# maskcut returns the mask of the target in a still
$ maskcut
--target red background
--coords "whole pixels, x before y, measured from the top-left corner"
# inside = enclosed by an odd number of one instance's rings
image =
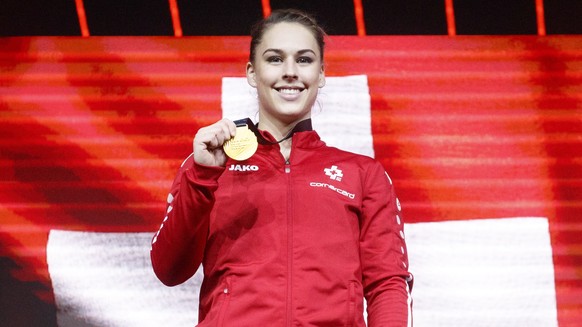
[[[243,76],[248,50],[248,37],[189,37],[181,39],[161,37],[96,37],[88,39],[59,37],[0,38],[0,322],[7,326],[56,326],[54,302],[46,261],[47,234],[50,229],[140,232],[154,232],[163,218],[165,198],[177,167],[190,152],[192,137],[198,128],[221,118],[221,78],[227,76]],[[327,44],[327,76],[367,74],[371,97],[374,151],[394,180],[408,223],[464,219],[541,216],[549,218],[554,260],[559,326],[575,326],[582,318],[582,55],[582,36],[447,37],[443,36],[331,36]]]

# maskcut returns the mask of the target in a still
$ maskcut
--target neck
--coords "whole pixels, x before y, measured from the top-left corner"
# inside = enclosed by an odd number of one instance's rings
[[[310,115],[307,115],[289,123],[278,120],[269,119],[268,115],[263,115],[259,114],[259,125],[260,129],[268,132],[277,140],[281,140],[288,136],[291,131],[296,127],[298,123],[302,121],[310,118]],[[290,156],[291,149],[292,143],[292,138],[289,138],[279,143],[280,151],[287,162]],[[311,129],[311,123],[309,122],[308,128]]]
[[[291,138],[279,143],[281,153],[285,159],[286,162],[290,161],[289,160],[290,155],[291,151],[292,140]]]
[[[297,122],[293,122],[289,124],[284,123],[280,122],[274,122],[259,117],[259,128],[270,133],[277,140],[284,138],[292,130],[296,123]]]
[[[268,117],[264,117],[259,114],[259,128],[268,132],[277,140],[281,140],[283,138],[288,135],[298,122],[305,119],[309,117],[304,118],[294,121],[288,123],[276,120],[268,119]]]
[[[280,140],[287,136],[290,131],[292,130],[296,123],[287,124],[279,122],[275,122],[265,119],[259,118],[259,123],[260,129],[268,131],[276,140]],[[292,141],[292,137],[279,143],[279,147],[280,151],[284,158],[286,162],[289,160],[291,149]]]

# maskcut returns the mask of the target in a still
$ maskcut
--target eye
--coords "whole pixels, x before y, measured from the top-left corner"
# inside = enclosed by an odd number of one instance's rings
[[[283,59],[279,56],[270,56],[266,58],[267,62],[272,63],[278,63],[283,62]]]
[[[305,56],[304,56],[297,58],[297,63],[302,64],[309,64],[313,62],[313,59],[309,57]]]

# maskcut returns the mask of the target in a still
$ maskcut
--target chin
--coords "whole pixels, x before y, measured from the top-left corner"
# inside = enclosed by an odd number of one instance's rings
[[[310,115],[311,110],[306,111],[304,110],[298,111],[300,110],[295,110],[297,111],[282,111],[279,115],[282,119],[283,117],[286,122],[290,122],[302,120],[308,118]]]

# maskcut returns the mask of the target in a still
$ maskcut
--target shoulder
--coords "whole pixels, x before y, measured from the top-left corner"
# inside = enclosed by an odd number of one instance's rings
[[[346,170],[357,172],[361,183],[374,182],[379,182],[382,180],[387,180],[390,185],[392,182],[381,162],[369,156],[348,151],[326,145],[320,152],[321,156],[325,158],[324,161],[329,161]]]
[[[359,166],[363,168],[382,167],[381,163],[374,158],[369,156],[348,151],[326,145],[321,151],[327,155],[338,160],[344,161],[351,164]]]

